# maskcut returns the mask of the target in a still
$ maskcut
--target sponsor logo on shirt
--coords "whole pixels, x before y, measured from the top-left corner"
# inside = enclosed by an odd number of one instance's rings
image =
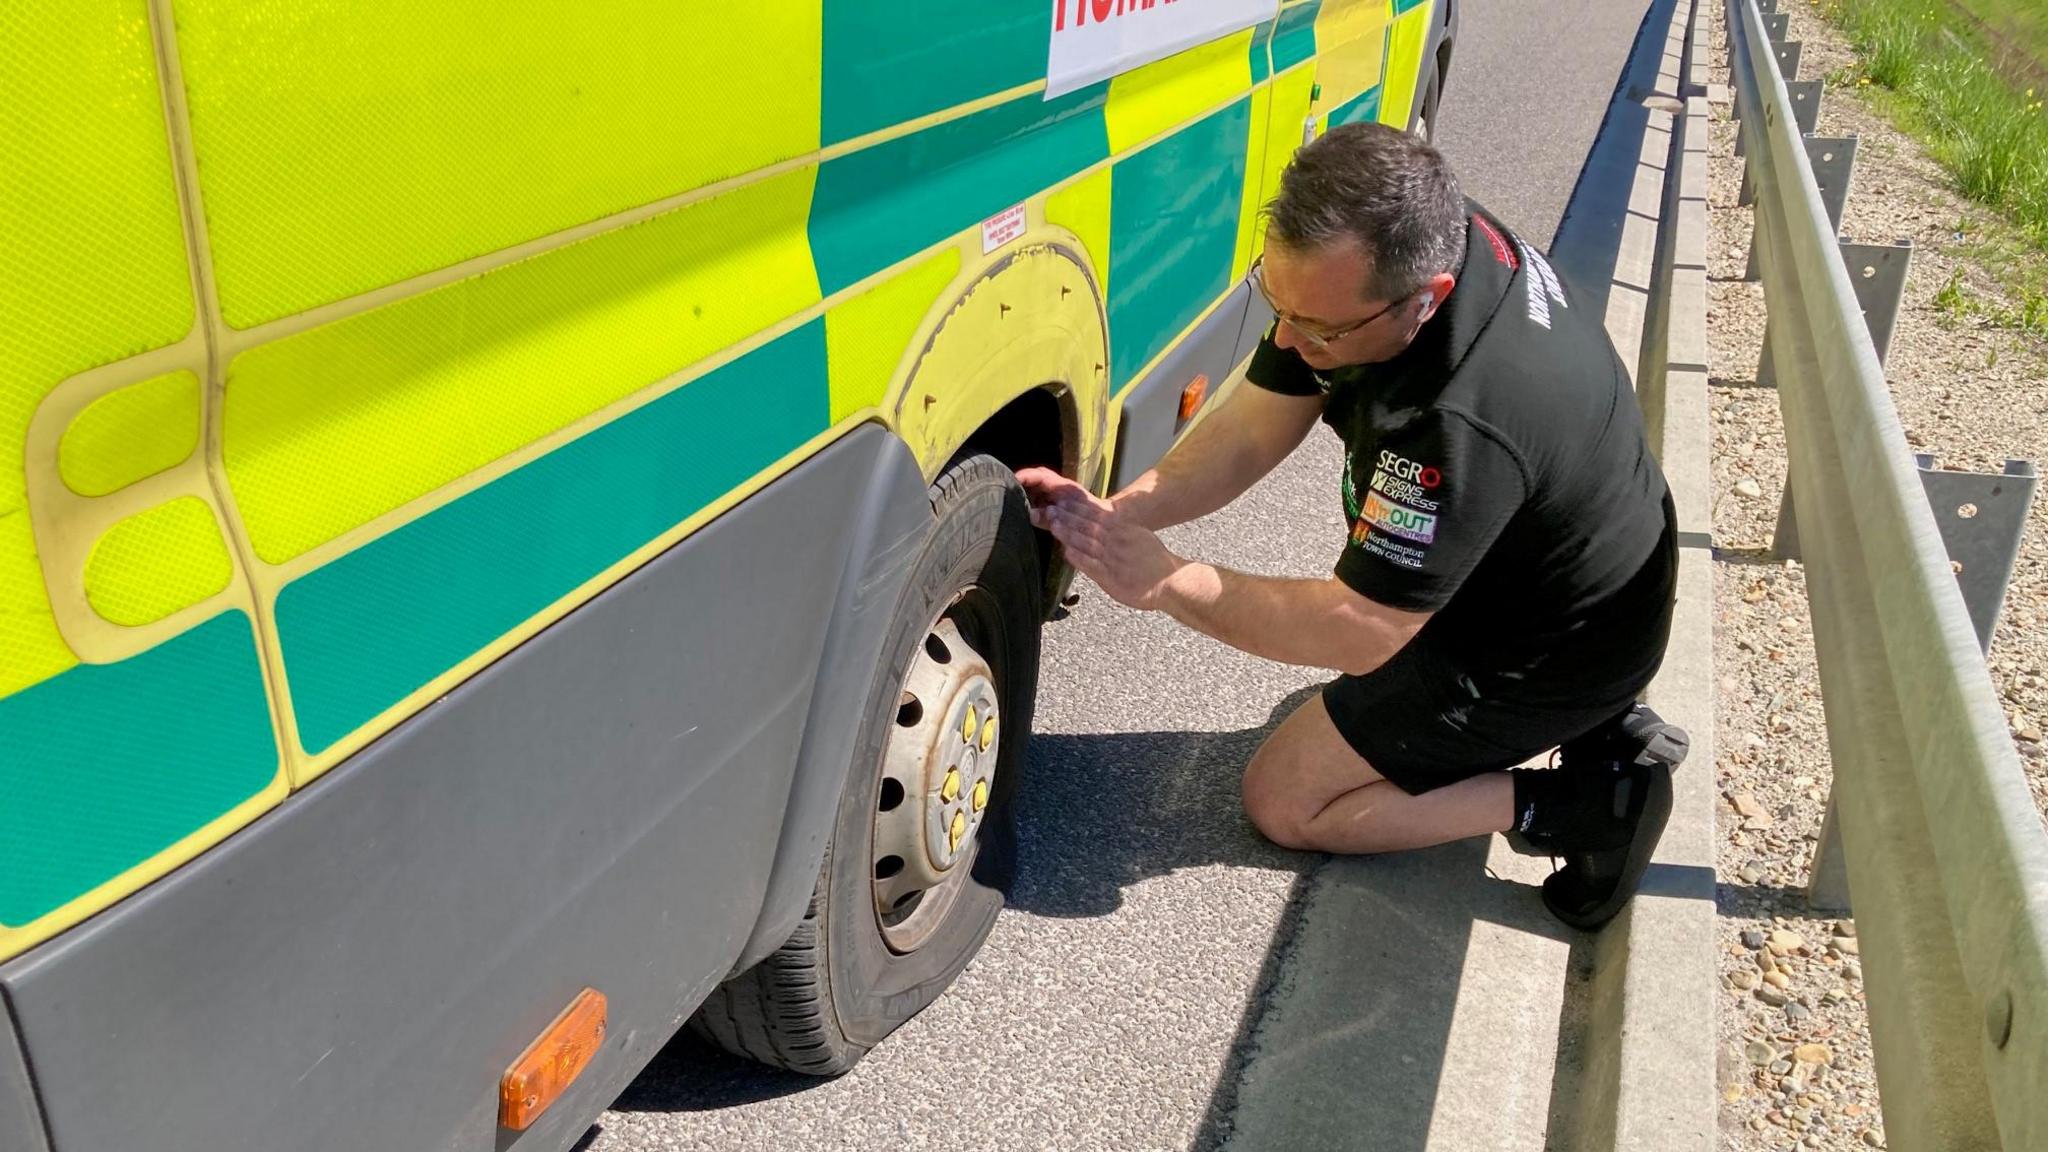
[[[1436,514],[1391,501],[1373,491],[1367,496],[1360,520],[1383,532],[1421,544],[1430,544],[1435,538],[1438,519]]]
[[[1372,530],[1372,526],[1361,519],[1354,529],[1353,540],[1362,551],[1381,558],[1399,566],[1419,571],[1424,567],[1425,551],[1376,534]]]
[[[1442,477],[1439,469],[1417,463],[1383,448],[1378,455],[1377,470],[1399,480],[1415,483],[1425,489],[1434,489],[1442,483]]]
[[[1439,502],[1429,497],[1429,491],[1416,484],[1389,476],[1383,472],[1375,472],[1370,485],[1372,491],[1391,501],[1410,506],[1421,511],[1433,513],[1439,510]]]
[[[1527,292],[1527,312],[1530,320],[1546,329],[1551,328],[1551,306],[1553,301],[1558,308],[1568,307],[1564,293],[1553,269],[1544,257],[1516,238],[1515,245],[1527,265],[1525,280]]]

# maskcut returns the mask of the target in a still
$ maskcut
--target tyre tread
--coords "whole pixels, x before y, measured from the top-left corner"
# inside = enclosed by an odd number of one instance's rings
[[[710,994],[692,1019],[692,1030],[711,1043],[744,1058],[812,1075],[833,1076],[850,1069],[866,1049],[840,1038],[829,1022],[830,1003],[823,976],[822,948],[823,884],[815,888],[803,918],[787,943],[754,967],[727,980]]]

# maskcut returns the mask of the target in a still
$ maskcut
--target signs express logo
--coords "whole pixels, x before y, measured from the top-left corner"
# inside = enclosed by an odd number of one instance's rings
[[[1052,0],[1046,96],[1048,100],[1225,35],[1276,18],[1280,0]]]

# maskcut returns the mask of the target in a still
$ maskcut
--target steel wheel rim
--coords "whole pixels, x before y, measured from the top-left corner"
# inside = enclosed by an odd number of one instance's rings
[[[1001,743],[1001,698],[996,672],[974,641],[980,638],[979,618],[993,607],[984,591],[973,587],[958,597],[925,631],[898,692],[898,706],[882,754],[869,856],[871,900],[878,930],[891,952],[910,953],[925,944],[943,923],[972,870],[979,847],[978,834],[990,810]]]

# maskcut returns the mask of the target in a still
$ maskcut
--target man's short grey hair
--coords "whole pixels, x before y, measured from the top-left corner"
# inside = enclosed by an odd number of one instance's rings
[[[1265,211],[1271,237],[1292,250],[1313,251],[1351,239],[1360,245],[1370,264],[1369,282],[1363,287],[1368,298],[1397,300],[1417,292],[1432,276],[1460,269],[1467,230],[1465,202],[1457,178],[1442,155],[1418,137],[1375,122],[1339,126],[1298,151],[1282,175],[1279,193]]]

